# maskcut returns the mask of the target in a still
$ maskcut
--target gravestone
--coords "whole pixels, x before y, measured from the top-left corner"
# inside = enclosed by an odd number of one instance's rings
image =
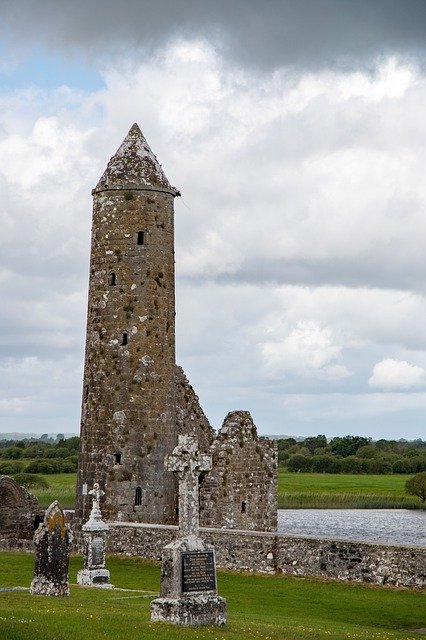
[[[69,527],[65,522],[64,513],[57,500],[50,505],[45,514],[44,520],[34,534],[34,540],[36,551],[34,575],[29,592],[34,595],[63,596],[69,596],[68,572],[70,548],[72,540],[72,535]]]
[[[100,500],[104,493],[100,488],[98,483],[95,483],[93,488],[89,493],[92,497],[93,503],[89,519],[82,527],[84,564],[83,569],[78,572],[77,577],[77,582],[82,585],[106,588],[112,588],[110,581],[110,573],[105,567],[105,558],[106,534],[109,528],[107,524],[102,520],[102,515],[100,509]]]
[[[163,551],[160,597],[151,603],[151,620],[169,622],[183,626],[222,625],[226,624],[226,600],[218,596],[217,592],[214,548],[203,542],[199,535],[199,508],[198,487],[200,474],[211,470],[211,456],[199,452],[196,435],[179,435],[178,444],[170,456],[166,457],[165,464],[166,469],[173,472],[179,481],[179,538],[166,546]]]

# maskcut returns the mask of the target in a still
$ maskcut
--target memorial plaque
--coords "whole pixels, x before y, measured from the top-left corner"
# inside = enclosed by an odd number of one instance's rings
[[[92,553],[92,566],[104,566],[104,544],[103,539],[99,538],[94,538],[92,541],[92,545],[91,549]]]
[[[216,588],[215,567],[213,551],[206,551],[202,552],[182,552],[182,592],[214,591]]]

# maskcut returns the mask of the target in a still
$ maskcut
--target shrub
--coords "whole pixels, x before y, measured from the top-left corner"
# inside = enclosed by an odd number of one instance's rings
[[[20,485],[27,488],[47,489],[50,485],[44,478],[34,474],[23,472],[14,475],[14,480]]]
[[[413,464],[413,460],[402,457],[395,461],[392,466],[392,472],[402,474],[409,473],[413,473],[417,470],[414,462]]]
[[[29,464],[26,469],[26,473],[35,473],[52,474],[56,472],[54,464],[50,461],[44,460],[35,460]]]
[[[16,446],[12,446],[3,450],[2,455],[3,458],[6,459],[15,460],[19,459],[23,457],[23,452],[21,447]]]
[[[70,457],[65,460],[61,461],[61,472],[64,473],[73,473],[77,471],[77,461],[72,458],[74,457]]]
[[[341,469],[341,461],[337,458],[333,457],[329,455],[317,455],[312,460],[312,464],[311,469],[313,472],[332,473],[338,473]]]
[[[413,495],[421,498],[422,502],[426,502],[426,472],[421,472],[406,481],[405,486],[406,491],[409,495]]]
[[[359,458],[356,456],[348,456],[340,461],[341,467],[341,472],[346,473],[364,473],[366,470],[366,464],[364,459]]]
[[[12,475],[20,472],[22,468],[22,464],[18,462],[1,462],[0,465],[0,474],[8,475]]]
[[[310,471],[311,467],[311,458],[297,453],[290,456],[288,460],[287,466],[289,471],[295,472],[302,471]]]

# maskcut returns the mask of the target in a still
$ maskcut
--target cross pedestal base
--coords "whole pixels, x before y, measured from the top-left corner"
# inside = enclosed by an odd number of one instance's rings
[[[151,602],[151,620],[154,621],[171,623],[180,626],[221,626],[226,624],[227,618],[227,606],[226,599],[216,595],[208,595],[199,594],[181,597],[177,599],[165,598],[160,598]]]
[[[151,620],[167,622],[182,626],[218,626],[226,624],[227,614],[226,599],[217,596],[215,560],[214,549],[197,536],[188,536],[174,541],[166,546],[163,551],[160,597],[151,603]]]
[[[110,571],[104,568],[100,568],[98,569],[83,569],[78,571],[77,578],[77,583],[83,586],[88,586],[106,588],[113,588],[113,586],[110,582]]]

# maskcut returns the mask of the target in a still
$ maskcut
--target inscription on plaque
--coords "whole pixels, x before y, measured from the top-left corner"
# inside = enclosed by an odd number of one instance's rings
[[[92,542],[92,548],[91,546],[92,556],[92,566],[103,566],[104,560],[104,555],[103,540],[99,538],[94,538]]]
[[[182,592],[211,591],[216,589],[214,557],[213,551],[207,551],[203,552],[188,552],[182,553]]]

